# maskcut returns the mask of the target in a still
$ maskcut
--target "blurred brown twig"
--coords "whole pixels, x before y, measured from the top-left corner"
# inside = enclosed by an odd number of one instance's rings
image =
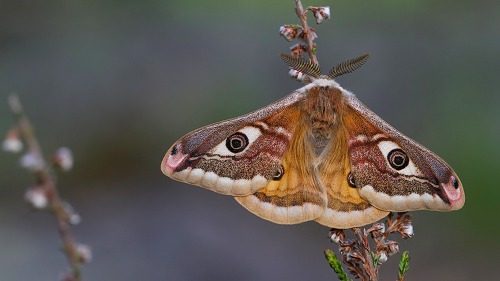
[[[58,231],[63,243],[63,251],[66,256],[72,272],[64,274],[62,280],[69,281],[82,281],[81,264],[91,261],[91,253],[89,247],[85,245],[76,243],[70,231],[70,226],[79,222],[80,218],[74,211],[69,204],[62,199],[57,189],[55,177],[51,168],[46,161],[31,124],[25,113],[17,95],[13,94],[8,99],[9,107],[16,120],[16,124],[9,132],[3,144],[4,150],[14,152],[22,151],[23,141],[26,146],[26,151],[20,160],[21,165],[33,174],[35,178],[35,186],[31,187],[26,191],[25,196],[26,201],[35,209],[44,209],[49,210],[56,220]],[[70,169],[72,165],[72,159],[71,152],[66,148],[60,148],[54,155],[51,162],[55,168],[66,170]]]

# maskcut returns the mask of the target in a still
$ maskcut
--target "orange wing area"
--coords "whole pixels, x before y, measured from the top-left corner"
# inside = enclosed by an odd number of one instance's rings
[[[388,212],[382,211],[372,206],[360,196],[357,187],[349,185],[350,162],[348,153],[347,142],[348,133],[342,122],[335,128],[335,136],[326,148],[324,152],[319,158],[318,175],[326,191],[327,203],[325,211],[316,221],[321,224],[335,228],[343,229],[362,226],[376,221],[386,216]]]
[[[301,115],[293,132],[290,144],[286,151],[282,162],[285,172],[280,180],[269,182],[266,187],[251,195],[240,197],[235,197],[238,202],[251,212],[262,218],[281,224],[294,224],[312,220],[329,227],[345,229],[365,225],[376,221],[386,216],[388,212],[375,208],[360,196],[357,188],[349,186],[347,178],[350,172],[350,158],[348,152],[348,145],[349,131],[343,120],[345,116],[341,117],[332,130],[333,134],[328,144],[320,155],[316,155],[318,145],[309,135],[309,122]],[[352,124],[351,120],[347,123]]]
[[[316,219],[323,213],[326,203],[326,195],[320,184],[315,176],[313,148],[307,138],[307,125],[304,118],[299,118],[298,123],[292,124],[295,128],[288,148],[285,153],[282,163],[284,170],[283,176],[278,180],[273,180],[268,183],[266,187],[251,195],[235,198],[240,204],[251,212],[260,217],[281,224],[294,224]],[[272,124],[272,120],[270,120],[269,124]]]

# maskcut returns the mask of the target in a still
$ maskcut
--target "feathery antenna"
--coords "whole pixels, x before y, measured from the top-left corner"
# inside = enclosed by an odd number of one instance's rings
[[[295,58],[290,55],[286,54],[282,54],[280,55],[282,59],[282,60],[286,63],[293,69],[315,78],[319,78],[321,75],[321,71],[319,65],[313,63],[309,61],[302,58]]]
[[[329,72],[328,77],[332,79],[336,77],[340,76],[344,74],[350,73],[359,68],[366,62],[369,56],[369,54],[365,54],[356,58],[345,61],[341,63],[336,66]]]

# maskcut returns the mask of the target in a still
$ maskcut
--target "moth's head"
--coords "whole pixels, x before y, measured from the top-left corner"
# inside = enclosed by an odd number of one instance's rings
[[[326,79],[331,80],[344,74],[350,73],[359,68],[368,60],[369,54],[362,55],[356,58],[345,61],[332,68],[327,75],[322,75],[321,71],[320,66],[302,58],[296,58],[290,55],[284,54],[280,54],[283,61],[288,64],[290,68],[301,73],[305,74],[313,80],[318,79]]]

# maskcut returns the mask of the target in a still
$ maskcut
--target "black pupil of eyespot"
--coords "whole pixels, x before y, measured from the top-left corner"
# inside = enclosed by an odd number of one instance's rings
[[[395,156],[394,157],[394,164],[399,166],[403,164],[404,162],[404,157],[400,156],[401,155],[397,155]]]
[[[453,177],[452,183],[454,188],[456,189],[460,188],[459,187],[458,181],[454,178]]]
[[[231,146],[236,149],[240,148],[242,145],[242,141],[239,139],[235,138],[231,140]]]
[[[238,153],[243,151],[248,145],[249,141],[246,135],[240,132],[237,132],[226,139],[226,146],[228,150],[234,153]]]
[[[405,152],[403,150],[399,149],[394,149],[389,152],[387,158],[391,167],[397,170],[400,170],[406,167],[409,163],[409,159]]]

